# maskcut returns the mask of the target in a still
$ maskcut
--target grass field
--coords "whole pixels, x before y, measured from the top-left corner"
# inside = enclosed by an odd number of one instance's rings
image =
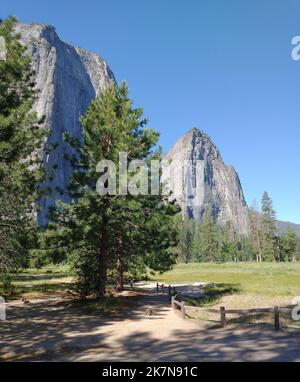
[[[203,297],[187,299],[187,303],[198,307],[194,309],[190,308],[191,317],[214,321],[219,320],[218,316],[211,315],[206,313],[205,307],[209,306],[214,308],[218,308],[222,305],[229,309],[273,308],[274,306],[291,307],[293,297],[300,296],[300,263],[234,263],[216,264],[198,263],[196,264],[179,264],[175,266],[173,270],[160,275],[156,275],[153,279],[167,284],[203,282],[209,284],[204,290]],[[269,314],[246,317],[235,317],[236,321],[252,323],[268,324],[272,325],[272,318]],[[288,325],[296,323],[282,317],[282,320]]]
[[[209,283],[228,283],[236,285],[240,289],[241,293],[247,293],[269,297],[282,296],[296,296],[300,295],[300,263],[228,263],[222,264],[193,263],[189,264],[179,264],[175,266],[173,270],[160,275],[154,276],[155,280],[171,283],[208,282]]]
[[[49,266],[39,269],[27,269],[15,274],[10,275],[8,279],[4,278],[6,286],[0,283],[0,293],[10,299],[22,296],[28,298],[36,298],[44,296],[46,294],[50,294],[64,292],[71,289],[73,285],[73,281],[69,274],[69,270],[68,266]]]
[[[202,282],[208,285],[203,288],[201,297],[185,298],[192,317],[215,321],[219,320],[218,316],[208,315],[204,308],[210,307],[218,308],[222,305],[229,309],[271,308],[275,306],[291,307],[293,297],[300,296],[300,263],[231,263],[219,264],[196,263],[192,264],[178,264],[171,271],[153,276],[152,279],[167,284],[192,284],[196,282]],[[30,299],[63,295],[74,292],[73,278],[69,275],[68,266],[51,266],[40,269],[30,269],[11,275],[10,284],[5,288],[0,284],[0,295],[4,296],[9,300],[22,297]],[[243,317],[241,321],[251,323],[256,322],[273,324],[270,315],[261,315],[259,316]]]

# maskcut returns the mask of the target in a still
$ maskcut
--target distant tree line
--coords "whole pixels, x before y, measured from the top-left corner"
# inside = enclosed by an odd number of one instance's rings
[[[261,213],[259,212],[255,204],[249,209],[249,219],[250,235],[241,235],[236,233],[232,226],[228,223],[223,226],[216,224],[213,219],[210,209],[207,209],[202,220],[198,223],[186,216],[182,219],[178,219],[178,224],[180,228],[180,235],[179,244],[177,248],[178,258],[178,262],[223,262],[254,261],[258,262],[267,261],[273,261],[278,262],[287,261],[296,261],[300,260],[300,238],[295,232],[290,229],[282,235],[280,235],[275,212],[272,201],[267,192],[264,192],[262,199]]]
[[[284,234],[280,235],[278,222],[276,217],[276,213],[273,206],[273,202],[267,192],[264,192],[262,199],[261,212],[258,211],[255,203],[250,209],[249,213],[250,231],[250,235],[249,239],[254,247],[256,257],[256,261],[260,262],[263,261],[295,261],[300,259],[300,238],[289,226],[287,230]]]
[[[241,235],[236,233],[229,222],[223,226],[215,223],[212,216],[211,211],[207,209],[201,222],[196,222],[187,216],[182,219],[178,219],[179,231],[179,244],[177,248],[178,262],[199,262],[254,261],[258,262],[265,261],[296,261],[300,260],[300,238],[295,232],[290,229],[283,235],[279,234],[278,224],[272,201],[267,193],[265,192],[262,199],[262,209],[259,213],[255,205],[249,209],[249,223],[250,231],[249,235]]]

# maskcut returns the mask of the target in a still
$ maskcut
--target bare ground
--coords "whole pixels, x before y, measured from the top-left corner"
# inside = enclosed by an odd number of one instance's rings
[[[119,312],[107,316],[88,313],[79,306],[72,304],[70,300],[61,298],[33,300],[27,305],[16,301],[8,304],[7,322],[0,322],[0,361],[32,361],[36,360],[55,361],[300,361],[300,335],[283,332],[276,332],[270,329],[260,329],[230,325],[225,329],[208,327],[190,319],[182,319],[170,306],[166,295],[157,294],[152,288],[137,293],[128,292],[127,302]],[[147,307],[153,307],[153,316],[147,316]]]

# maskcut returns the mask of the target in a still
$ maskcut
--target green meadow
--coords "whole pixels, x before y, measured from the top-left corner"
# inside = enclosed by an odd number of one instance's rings
[[[226,263],[222,264],[204,263],[192,263],[188,264],[177,264],[171,271],[154,276],[155,280],[167,283],[191,283],[196,282],[233,284],[238,287],[241,293],[246,293],[258,295],[262,295],[267,297],[286,296],[295,296],[300,295],[300,263]]]

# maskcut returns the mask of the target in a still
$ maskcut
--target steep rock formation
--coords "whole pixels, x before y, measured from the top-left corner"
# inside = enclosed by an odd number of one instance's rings
[[[203,195],[202,204],[196,203],[194,198],[183,192],[181,198],[176,200],[181,206],[183,213],[188,214],[197,221],[201,220],[206,209],[211,208],[213,217],[216,222],[223,225],[229,222],[237,233],[244,234],[248,234],[248,208],[245,201],[240,181],[237,173],[234,168],[225,164],[222,159],[220,153],[212,141],[206,134],[195,128],[189,131],[177,141],[170,151],[166,154],[165,159],[172,160],[176,159],[183,160],[190,160],[194,165],[197,161],[202,161],[204,174],[197,181],[194,187],[201,189]]]
[[[48,180],[45,186],[52,190],[52,194],[46,195],[39,200],[40,208],[38,215],[39,224],[43,225],[47,223],[48,208],[53,205],[57,199],[68,201],[67,188],[72,169],[68,161],[64,158],[64,154],[72,154],[72,148],[62,140],[65,132],[72,136],[80,139],[82,135],[82,127],[79,120],[80,116],[84,114],[89,104],[99,91],[105,87],[110,81],[114,81],[114,75],[104,60],[97,55],[80,48],[76,48],[67,43],[60,40],[52,26],[37,24],[17,24],[16,31],[21,34],[21,40],[27,49],[27,54],[31,56],[38,96],[34,108],[39,117],[44,117],[44,126],[52,133],[45,143],[44,150],[39,154],[49,176],[52,167],[56,167],[53,178]],[[188,200],[184,197],[178,200],[182,207],[183,211],[198,220],[203,216],[205,209],[209,206],[212,210],[215,220],[223,225],[229,221],[238,233],[248,233],[248,212],[238,176],[233,168],[225,165],[222,160],[219,152],[208,136],[196,129],[192,129],[179,140],[165,157],[169,159],[175,158],[204,161],[204,175],[197,187],[201,187],[204,195],[202,206],[195,205],[193,198]],[[59,146],[48,155],[46,149],[54,143]]]
[[[39,117],[44,117],[44,126],[52,133],[45,143],[45,150],[40,154],[49,175],[51,167],[56,167],[53,179],[49,179],[45,186],[53,190],[52,194],[43,197],[40,201],[40,211],[38,215],[39,224],[44,225],[47,221],[48,208],[53,205],[57,199],[68,201],[67,193],[62,194],[67,188],[71,170],[70,164],[64,157],[64,153],[71,155],[73,150],[63,140],[63,134],[67,132],[70,136],[81,139],[82,135],[82,127],[79,120],[80,116],[84,114],[89,104],[95,97],[99,90],[105,87],[114,77],[112,72],[104,60],[97,55],[80,48],[76,48],[67,43],[60,40],[52,26],[37,24],[16,24],[16,32],[21,34],[21,40],[27,49],[26,53],[32,57],[32,66],[35,73],[35,80],[38,91],[38,98],[34,107]],[[46,148],[50,147],[53,143],[59,146],[48,155]]]

